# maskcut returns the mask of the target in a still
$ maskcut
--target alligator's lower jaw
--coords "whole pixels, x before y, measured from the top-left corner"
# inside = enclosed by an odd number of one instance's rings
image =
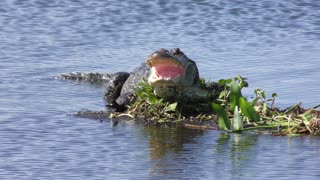
[[[157,74],[156,73],[152,73],[149,78],[148,81],[149,85],[154,86],[166,86],[170,87],[179,86],[180,84],[180,83],[182,76],[180,75],[178,75],[174,77],[166,77],[160,76]]]
[[[150,85],[156,87],[154,86],[169,87],[173,87],[178,86],[177,80],[175,79],[167,79],[157,78],[159,79],[154,79],[150,80],[149,78],[148,82]]]

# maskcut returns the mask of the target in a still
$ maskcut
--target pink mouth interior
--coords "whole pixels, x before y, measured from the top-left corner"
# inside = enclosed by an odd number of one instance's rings
[[[155,70],[156,73],[159,78],[160,76],[164,78],[177,78],[177,77],[182,75],[184,72],[183,68],[179,66],[172,64],[162,64],[154,66]]]

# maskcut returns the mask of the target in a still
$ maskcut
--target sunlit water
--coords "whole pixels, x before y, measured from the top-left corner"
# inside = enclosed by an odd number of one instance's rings
[[[102,96],[103,89],[89,84],[57,80],[52,77],[61,73],[76,71],[110,72],[130,71],[143,62],[147,55],[159,48],[168,48],[179,47],[198,64],[201,76],[213,80],[232,77],[238,74],[248,77],[250,86],[246,92],[246,96],[251,97],[255,88],[264,88],[269,95],[275,91],[280,95],[275,104],[283,108],[301,101],[306,108],[319,104],[320,100],[319,62],[320,52],[320,1],[313,0],[263,1],[127,1],[72,0],[68,1],[14,0],[1,0],[0,8],[0,179],[164,179],[271,179],[290,179],[294,178],[315,179],[320,175],[318,168],[319,163],[320,139],[315,137],[290,138],[286,137],[272,137],[268,135],[238,134],[227,135],[217,131],[198,131],[183,129],[166,129],[148,128],[132,123],[123,123],[112,128],[108,121],[101,123],[94,120],[78,119],[66,115],[82,109],[99,110],[105,108]]]

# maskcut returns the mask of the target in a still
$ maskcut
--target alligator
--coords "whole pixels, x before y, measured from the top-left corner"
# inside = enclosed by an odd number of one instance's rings
[[[125,72],[119,72],[111,74],[105,73],[76,73],[62,74],[60,78],[65,79],[85,81],[95,84],[100,84],[105,86],[105,98],[108,103],[107,105],[112,111],[107,110],[101,111],[81,111],[73,115],[80,117],[98,119],[102,120],[110,117],[124,117],[121,115],[127,115],[135,118],[135,122],[140,122],[146,125],[154,124],[155,125],[163,124],[168,125],[181,125],[187,128],[198,129],[218,129],[217,122],[218,116],[214,114],[211,106],[221,92],[228,87],[224,87],[214,82],[205,83],[200,77],[196,63],[185,55],[178,47],[170,50],[160,49],[149,55],[144,63],[143,63],[131,73]],[[293,129],[300,133],[310,132],[314,134],[320,134],[319,126],[320,122],[319,117],[320,112],[316,110],[319,106],[307,110],[300,107],[301,103],[281,111],[277,108],[268,108],[268,111],[272,111],[273,116],[283,112],[286,114],[294,110],[294,116],[305,114],[309,112],[314,118],[310,121],[308,126],[302,122]],[[154,95],[166,101],[165,108],[175,104],[174,110],[164,111],[164,108],[152,105],[147,101],[136,98],[146,83],[148,88],[153,90]],[[121,118],[111,118],[112,126],[117,125]],[[194,114],[183,114],[185,109],[188,113],[196,109]],[[162,115],[157,112],[164,112]],[[309,128],[300,130],[303,127]],[[249,122],[248,127],[252,125]],[[224,119],[222,123],[226,123]]]
[[[103,74],[99,73],[76,73],[62,74],[60,78],[65,79],[87,81],[93,83],[99,83],[105,85],[105,98],[108,103],[107,106],[114,109],[118,112],[123,112],[132,104],[135,98],[135,93],[143,79],[154,89],[154,94],[158,97],[170,102],[193,103],[199,103],[208,102],[216,97],[219,92],[222,91],[222,87],[216,83],[212,82],[204,84],[199,75],[199,72],[196,63],[185,55],[178,47],[170,50],[160,49],[149,55],[144,63],[143,63],[131,73],[125,72],[119,72],[111,74],[107,73]]]

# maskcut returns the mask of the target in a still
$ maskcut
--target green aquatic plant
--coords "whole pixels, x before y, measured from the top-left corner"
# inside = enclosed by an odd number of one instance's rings
[[[271,97],[267,98],[265,91],[259,89],[255,89],[255,98],[250,102],[243,96],[241,90],[245,87],[249,87],[245,77],[238,76],[231,79],[223,79],[219,80],[220,85],[224,85],[224,91],[221,92],[218,100],[212,104],[212,108],[219,116],[219,127],[230,132],[234,131],[238,132],[250,130],[275,130],[275,133],[282,134],[289,134],[291,135],[308,133],[313,134],[320,134],[320,113],[317,109],[320,105],[314,107],[309,109],[305,109],[301,107],[301,102],[281,111],[275,107],[275,101],[278,96],[278,93],[272,93]],[[232,130],[230,124],[232,124],[233,129]]]
[[[213,113],[209,103],[185,103],[173,101],[167,101],[158,97],[154,93],[154,89],[143,79],[138,85],[135,93],[133,102],[127,110],[123,113],[113,113],[111,117],[116,117],[125,116],[129,117],[144,123],[156,125],[162,124],[169,125],[181,125],[198,128],[203,128],[194,124],[199,124],[203,125],[208,123],[209,124],[216,124],[215,121],[217,118]],[[200,86],[206,86],[206,82],[202,78]],[[203,129],[212,129],[212,127],[207,127]]]
[[[154,94],[154,90],[152,86],[151,86],[143,79],[139,84],[137,89],[135,93],[139,98],[140,101],[149,101],[150,104],[155,105],[163,105],[163,99],[159,98]]]
[[[168,102],[156,96],[153,92],[153,87],[148,84],[145,80],[142,80],[139,84],[135,94],[135,100],[134,102],[127,111],[126,114],[129,114],[131,118],[132,117],[137,118],[141,118],[146,119],[147,123],[151,123],[155,124],[160,123],[178,123],[181,117],[181,114],[178,108],[178,103],[176,102]]]
[[[220,105],[216,103],[212,103],[212,107],[214,111],[218,116],[218,122],[219,128],[224,130],[229,131],[231,126],[230,120],[228,115],[226,111],[223,106]]]
[[[320,113],[317,109],[320,105],[307,109],[301,108],[301,102],[283,110],[275,107],[275,101],[278,96],[275,92],[268,98],[265,92],[261,89],[255,89],[254,93],[255,97],[250,100],[243,96],[242,89],[248,87],[247,78],[239,75],[233,78],[218,80],[219,85],[224,88],[220,93],[218,98],[209,103],[199,103],[187,104],[176,102],[170,102],[155,96],[153,87],[144,80],[139,84],[134,97],[135,101],[125,113],[119,115],[125,115],[137,119],[141,119],[148,124],[162,124],[173,125],[182,124],[189,127],[204,129],[211,129],[207,126],[203,127],[203,122],[217,125],[222,130],[230,132],[236,132],[251,131],[264,132],[266,131],[277,134],[288,134],[292,135],[301,134],[320,134]],[[201,85],[205,87],[208,83],[203,79],[201,79]],[[189,122],[193,123],[198,122],[196,126]],[[197,126],[200,122],[201,126]]]
[[[215,102],[212,105],[213,110],[219,115],[219,119],[222,118],[219,122],[219,127],[226,130],[231,131],[230,126],[224,126],[231,124],[231,120],[233,125],[233,130],[239,131],[243,129],[243,119],[247,119],[255,122],[260,120],[260,115],[256,111],[253,106],[251,102],[248,102],[246,98],[242,96],[242,92],[241,91],[244,87],[248,87],[248,83],[246,82],[246,78],[239,75],[234,78],[230,79],[222,79],[218,81],[220,85],[224,87],[224,90],[220,93],[219,98],[216,102],[220,102],[220,105]],[[233,117],[231,119],[225,115],[228,114]]]

